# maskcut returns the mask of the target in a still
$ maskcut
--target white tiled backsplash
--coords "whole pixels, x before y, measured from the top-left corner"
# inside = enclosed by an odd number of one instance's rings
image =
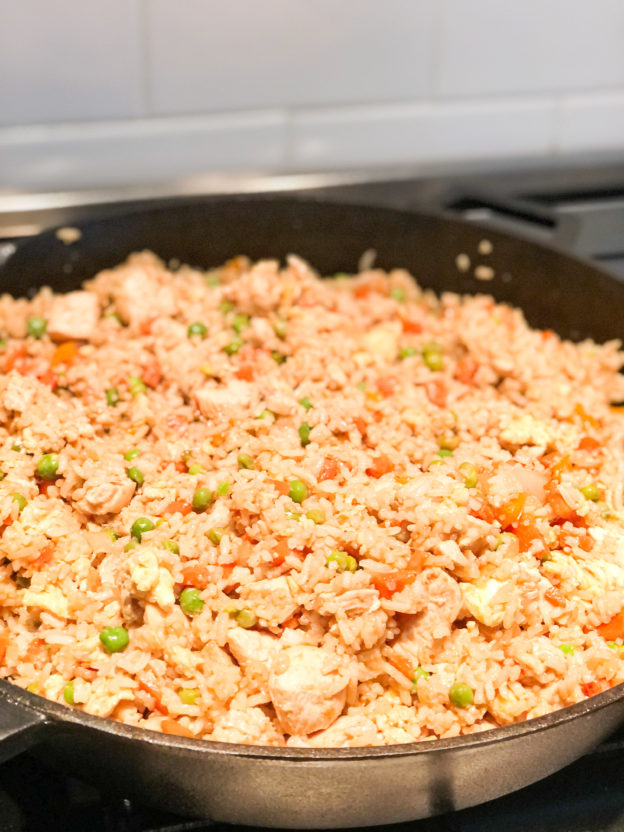
[[[584,151],[624,150],[624,0],[105,0],[0,0],[0,189],[49,188],[154,182],[211,172],[283,172],[535,156]]]

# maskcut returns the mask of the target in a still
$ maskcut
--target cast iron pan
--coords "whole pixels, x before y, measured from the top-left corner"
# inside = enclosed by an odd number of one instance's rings
[[[0,760],[31,747],[51,764],[141,801],[184,814],[255,826],[323,828],[384,824],[414,819],[479,803],[534,782],[577,758],[612,732],[624,718],[624,686],[620,685],[591,699],[540,718],[470,736],[397,746],[351,749],[282,749],[235,745],[167,736],[100,719],[48,701],[0,681]],[[71,290],[100,270],[115,265],[135,250],[152,249],[166,261],[173,259],[201,267],[215,267],[239,252],[256,259],[298,253],[325,274],[354,271],[364,250],[375,249],[379,266],[409,268],[426,287],[469,293],[485,291],[522,308],[532,326],[551,329],[575,341],[589,336],[600,342],[621,336],[624,307],[624,286],[608,274],[553,247],[482,228],[445,216],[277,197],[248,196],[163,202],[130,213],[80,225],[81,239],[67,246],[51,231],[4,249],[0,266],[0,290],[20,296],[46,283],[58,291]],[[458,252],[492,268],[496,276],[487,285],[456,269]],[[494,245],[488,257],[478,256],[478,244],[485,237]]]

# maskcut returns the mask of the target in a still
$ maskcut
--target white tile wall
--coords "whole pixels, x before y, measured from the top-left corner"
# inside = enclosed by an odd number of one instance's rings
[[[101,3],[96,0],[0,0],[0,125],[138,116],[141,104],[141,45],[139,9],[140,0],[107,0]]]
[[[619,0],[445,0],[436,73],[435,92],[441,95],[485,95],[586,89],[624,85],[624,3]]]
[[[598,150],[624,150],[624,0],[223,0],[0,0],[0,189],[90,186],[111,183],[143,183],[218,171],[283,171],[513,157]]]
[[[429,93],[431,82],[430,76],[435,0],[272,0],[183,0],[182,4],[166,0],[147,0],[149,13],[148,36],[150,102],[153,113],[181,113],[257,107],[322,105],[336,103],[419,98]]]

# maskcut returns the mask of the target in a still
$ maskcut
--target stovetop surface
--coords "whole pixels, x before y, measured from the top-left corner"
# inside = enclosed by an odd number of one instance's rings
[[[451,211],[463,217],[553,243],[595,260],[624,280],[624,159],[620,165],[540,168],[455,176],[373,178],[307,177],[299,183],[301,192],[330,199],[347,200],[407,209],[421,208]],[[624,730],[590,754],[560,772],[521,791],[480,806],[447,815],[379,829],[397,832],[584,832],[624,832]],[[0,832],[173,832],[225,828],[224,824],[175,817],[106,793],[106,783],[96,788],[52,770],[26,754],[0,766]],[[0,242],[34,234],[46,227],[76,223],[99,214],[125,211],[150,199],[150,195],[125,192],[116,201],[114,193],[95,195],[56,195],[4,201],[0,198]],[[175,189],[164,189],[157,198],[177,195]],[[280,190],[280,183],[271,183],[270,190]]]

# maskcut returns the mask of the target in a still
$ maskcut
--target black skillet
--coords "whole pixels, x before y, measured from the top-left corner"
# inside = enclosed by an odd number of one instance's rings
[[[142,801],[183,814],[258,826],[324,828],[386,824],[436,814],[485,801],[540,779],[577,758],[612,732],[624,718],[624,685],[547,716],[471,736],[388,747],[345,749],[281,749],[226,744],[161,735],[95,717],[47,701],[0,681],[0,761],[31,747],[50,764]],[[204,267],[216,266],[240,252],[255,259],[297,253],[325,274],[354,271],[364,250],[374,249],[379,267],[407,267],[425,287],[469,293],[485,291],[522,308],[532,326],[553,329],[566,338],[608,340],[622,335],[624,285],[596,267],[548,246],[444,216],[286,198],[249,196],[162,202],[130,213],[80,225],[81,238],[68,246],[52,230],[1,250],[0,291],[21,296],[46,283],[58,291],[71,290],[103,268],[117,264],[133,251],[149,248],[162,257]],[[493,268],[494,278],[485,284],[472,277],[475,264]],[[461,253],[471,258],[470,272],[459,271],[455,258]],[[490,255],[478,255],[479,244],[485,238],[493,245]]]

